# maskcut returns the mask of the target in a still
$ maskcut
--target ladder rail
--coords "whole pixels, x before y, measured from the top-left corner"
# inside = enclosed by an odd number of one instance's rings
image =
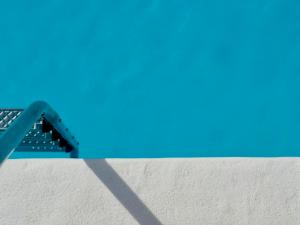
[[[73,136],[69,133],[67,128],[64,127],[58,114],[51,108],[49,104],[43,101],[37,101],[33,103],[20,114],[20,115],[8,128],[0,138],[0,167],[6,159],[11,155],[21,142],[26,134],[27,134],[32,127],[36,121],[42,117],[48,122],[50,126],[56,130],[67,143],[70,148],[70,155],[73,159],[78,157],[78,143]]]

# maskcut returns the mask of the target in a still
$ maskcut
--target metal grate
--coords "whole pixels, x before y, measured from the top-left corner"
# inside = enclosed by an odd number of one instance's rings
[[[50,124],[42,117],[32,126],[30,131],[26,134],[22,141],[16,149],[15,151],[26,151],[47,152],[69,152],[73,149],[68,144]],[[0,135],[5,132],[16,119],[20,116],[23,111],[22,109],[0,109]]]
[[[7,158],[15,151],[50,152],[67,152],[73,158],[78,158],[78,143],[75,138],[64,125],[58,114],[52,109],[50,105],[43,101],[35,101],[26,110],[18,109],[0,109],[0,166],[4,163]]]
[[[61,140],[59,138],[55,139],[54,140],[53,134],[53,130],[48,131],[50,132],[45,132],[43,131],[43,127],[44,121],[41,119],[35,123],[30,131],[27,133],[22,141],[16,151],[30,151],[28,150],[37,151],[56,151],[54,152],[62,151],[66,151],[66,147],[65,147],[61,144]]]
[[[0,131],[2,130],[6,130],[15,119],[21,114],[23,110],[19,109],[0,109]]]

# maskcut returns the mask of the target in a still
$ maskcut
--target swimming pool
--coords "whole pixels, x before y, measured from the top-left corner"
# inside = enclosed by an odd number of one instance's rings
[[[4,107],[27,107],[33,100],[42,99],[50,103],[64,119],[65,124],[74,132],[81,144],[81,157],[89,158],[104,157],[171,157],[194,156],[299,156],[300,98],[299,86],[300,82],[300,26],[300,1],[256,1],[218,1],[132,1],[111,3],[95,1],[76,2],[72,1],[55,1],[44,3],[37,1],[13,3],[9,2],[0,3],[0,78],[1,82],[0,105]],[[27,154],[13,157],[32,157]]]

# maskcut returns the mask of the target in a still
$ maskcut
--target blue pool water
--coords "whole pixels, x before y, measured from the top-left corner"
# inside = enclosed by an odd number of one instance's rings
[[[235,0],[163,1],[159,0],[103,1],[74,1],[66,0],[32,1],[1,1],[0,6],[0,107],[25,107],[37,98],[47,101],[60,113],[65,123],[81,141],[81,157],[141,157],[190,156],[300,156],[300,0]],[[20,157],[32,157],[28,153]]]

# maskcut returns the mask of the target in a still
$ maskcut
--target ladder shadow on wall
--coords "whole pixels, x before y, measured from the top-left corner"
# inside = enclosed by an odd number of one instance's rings
[[[106,160],[84,160],[87,165],[114,196],[128,211],[136,220],[139,224],[144,225],[163,225],[159,220],[142,201],[137,195],[125,182],[112,167],[108,164]]]

